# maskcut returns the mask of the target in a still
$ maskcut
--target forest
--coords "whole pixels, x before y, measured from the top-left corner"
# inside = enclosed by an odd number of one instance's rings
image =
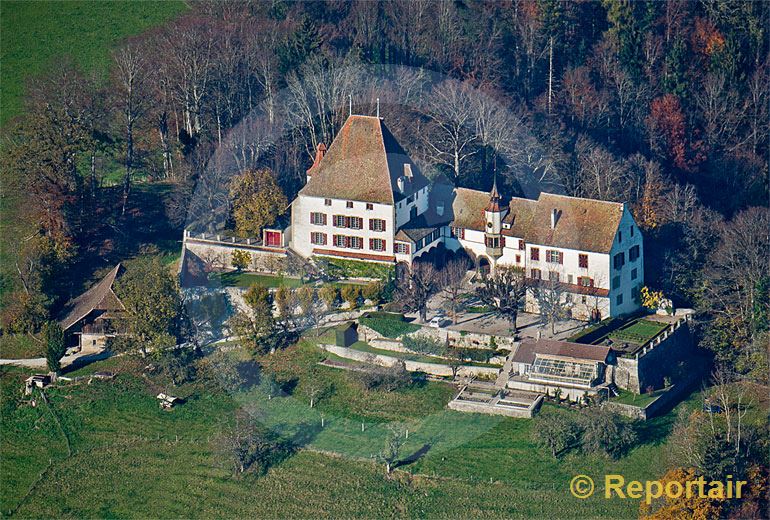
[[[283,2],[196,2],[168,23],[121,42],[111,52],[109,78],[96,78],[63,55],[43,74],[28,82],[23,113],[4,124],[1,150],[4,222],[1,282],[2,333],[35,332],[100,269],[113,265],[128,252],[156,254],[178,246],[184,226],[227,226],[232,210],[226,186],[231,176],[250,169],[269,168],[288,201],[300,190],[319,143],[329,144],[349,113],[379,114],[428,176],[444,175],[458,186],[489,190],[495,177],[504,196],[536,197],[540,190],[628,203],[645,234],[646,285],[672,298],[676,305],[696,308],[700,345],[744,377],[767,384],[770,307],[768,179],[768,98],[770,5],[764,2],[714,1],[499,1]],[[130,248],[146,240],[139,252]]]

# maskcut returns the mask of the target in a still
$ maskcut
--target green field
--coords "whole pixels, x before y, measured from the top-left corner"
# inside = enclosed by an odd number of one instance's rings
[[[652,339],[665,330],[669,326],[665,323],[640,319],[609,334],[609,338],[619,341],[627,341],[639,344],[643,344]]]
[[[183,2],[174,0],[155,2],[138,0],[126,1],[28,1],[4,0],[0,5],[0,58],[2,65],[0,73],[0,87],[2,91],[2,100],[0,104],[0,125],[4,124],[9,118],[21,112],[25,85],[30,78],[45,72],[50,65],[66,55],[87,72],[93,71],[104,77],[110,62],[110,49],[121,39],[161,24],[186,8]]]
[[[45,347],[41,340],[30,335],[17,335],[5,334],[0,336],[0,358],[9,359],[25,359],[45,356]]]
[[[619,395],[611,399],[612,401],[620,404],[625,404],[643,408],[645,407],[657,399],[665,390],[663,389],[643,394],[637,394],[622,389],[618,389]]]
[[[205,516],[314,517],[323,516],[420,517],[495,516],[634,518],[639,504],[634,500],[572,499],[567,488],[570,478],[579,472],[598,477],[606,473],[622,473],[628,478],[643,479],[661,475],[665,440],[674,417],[670,414],[647,423],[640,434],[643,442],[620,461],[572,452],[558,461],[532,443],[533,421],[454,412],[445,408],[455,389],[440,382],[387,393],[363,388],[352,373],[315,364],[325,356],[309,342],[305,342],[262,359],[265,369],[290,382],[291,393],[269,399],[261,386],[230,394],[207,379],[171,389],[135,374],[143,364],[123,357],[102,361],[69,376],[107,369],[118,373],[116,380],[63,385],[49,390],[50,408],[42,402],[35,408],[17,402],[24,371],[5,367],[0,374],[3,388],[0,511],[24,517],[98,516],[196,517]],[[219,435],[239,406],[302,448],[297,454],[271,469],[266,476],[234,477],[225,466],[217,448]],[[372,458],[382,447],[392,420],[409,429],[409,440],[403,451],[407,460],[391,478]],[[165,389],[188,400],[170,413],[159,410],[154,394]],[[313,409],[308,406],[307,389],[320,383],[328,390]],[[580,413],[554,407],[558,413]],[[694,406],[695,398],[682,406]]]

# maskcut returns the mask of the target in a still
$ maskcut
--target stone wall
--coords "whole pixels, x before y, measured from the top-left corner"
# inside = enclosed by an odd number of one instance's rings
[[[673,332],[668,332],[667,336],[659,343],[639,353],[633,358],[618,356],[616,365],[611,380],[620,388],[636,393],[642,393],[647,387],[660,388],[664,385],[664,378],[668,377],[676,381],[679,369],[679,363],[691,361],[696,354],[688,322],[683,318]]]
[[[323,344],[319,346],[325,350],[341,357],[361,362],[369,363],[373,362],[382,366],[392,366],[401,360],[399,358],[378,354],[369,353],[353,349],[341,347],[335,345]],[[437,376],[448,377],[452,377],[452,369],[447,365],[432,363],[420,362],[407,360],[403,360],[408,371],[418,371]],[[489,367],[463,366],[458,369],[458,376],[473,376],[485,378],[492,378],[497,377],[500,369]]]
[[[488,404],[469,401],[464,401],[455,399],[449,402],[447,406],[451,409],[462,412],[479,413],[491,415],[500,415],[517,418],[532,418],[534,407],[526,408],[516,408],[510,407],[492,406]]]
[[[194,255],[204,263],[215,269],[232,269],[232,254],[236,251],[246,251],[252,258],[247,270],[256,272],[273,273],[286,270],[287,252],[282,248],[267,248],[255,245],[251,246],[240,243],[229,244],[224,242],[204,241],[185,237],[183,248]]]
[[[448,335],[450,343],[453,347],[462,348],[489,349],[491,341],[493,337],[496,345],[495,349],[500,349],[513,350],[515,341],[513,337],[499,336],[495,336],[487,334],[473,333],[462,333],[459,331],[423,326],[420,330],[410,334],[414,336],[420,335],[427,336],[445,342]]]
[[[670,387],[656,399],[643,408],[636,406],[608,401],[602,404],[603,407],[634,419],[648,420],[658,415],[686,396],[695,386],[697,382],[701,380],[702,372],[702,364],[696,364],[697,366],[681,381],[675,384]]]

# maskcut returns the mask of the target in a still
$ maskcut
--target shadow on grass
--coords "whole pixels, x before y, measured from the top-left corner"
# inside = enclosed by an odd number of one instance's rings
[[[425,443],[424,445],[414,452],[408,456],[396,462],[394,466],[396,468],[409,465],[415,463],[427,454],[430,450],[432,446],[432,443]]]
[[[80,357],[75,360],[60,371],[62,376],[80,369],[94,362],[107,359],[113,355],[113,353],[105,349],[104,351]]]

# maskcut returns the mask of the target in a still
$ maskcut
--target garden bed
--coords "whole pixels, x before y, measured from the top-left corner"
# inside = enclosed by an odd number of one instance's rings
[[[643,319],[639,319],[619,329],[613,331],[608,334],[609,338],[615,341],[622,342],[627,342],[642,345],[653,339],[667,328],[668,324]]]

